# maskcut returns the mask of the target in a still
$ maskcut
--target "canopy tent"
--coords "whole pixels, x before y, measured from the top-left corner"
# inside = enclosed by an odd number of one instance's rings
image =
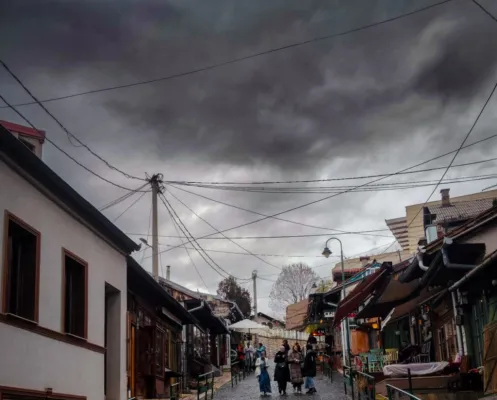
[[[266,333],[270,331],[269,327],[248,319],[243,320],[238,322],[234,324],[228,326],[229,329],[235,331],[244,333],[261,334]]]

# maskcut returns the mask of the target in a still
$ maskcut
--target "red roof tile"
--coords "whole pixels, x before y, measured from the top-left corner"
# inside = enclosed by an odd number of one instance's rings
[[[42,143],[44,142],[46,134],[45,131],[35,129],[14,123],[2,120],[0,120],[0,124],[6,129],[11,132],[17,133],[36,138]]]

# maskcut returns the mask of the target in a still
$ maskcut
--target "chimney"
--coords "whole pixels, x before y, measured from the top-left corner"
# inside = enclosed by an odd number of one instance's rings
[[[451,205],[449,191],[451,190],[449,189],[441,189],[440,194],[441,192],[441,196],[442,206],[446,207]]]
[[[364,267],[368,264],[368,263],[370,259],[370,257],[368,256],[363,256],[359,259],[363,268]]]
[[[170,265],[166,266],[166,280],[170,281],[170,266],[168,266]]]

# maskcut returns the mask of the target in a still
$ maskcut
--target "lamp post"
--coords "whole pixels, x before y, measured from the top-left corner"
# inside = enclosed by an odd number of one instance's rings
[[[341,265],[342,281],[342,299],[345,299],[346,294],[345,279],[344,259],[343,254],[343,248],[341,240],[335,237],[331,237],[326,241],[324,251],[323,249],[322,255],[328,258],[332,253],[328,247],[329,240],[335,240],[339,242],[340,246]],[[345,354],[347,354],[347,360],[349,369],[351,367],[350,350],[349,322],[348,314],[345,319],[345,324],[344,335],[345,341],[342,340],[342,345],[343,349],[344,359],[345,361]]]

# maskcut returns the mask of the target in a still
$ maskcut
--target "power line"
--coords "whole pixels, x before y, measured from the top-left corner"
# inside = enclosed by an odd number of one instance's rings
[[[150,191],[145,191],[141,190],[149,183],[145,183],[145,184],[124,195],[117,198],[108,203],[100,208],[99,211],[101,212],[115,205],[119,204],[124,201],[128,198],[132,196],[134,194],[138,192],[146,193]]]
[[[297,258],[325,258],[321,255],[295,255],[273,254],[267,254],[253,253],[256,255],[262,257],[274,257]],[[244,252],[238,252],[221,250],[209,249],[204,249],[205,251],[210,252],[214,252],[226,254],[241,255],[248,256],[252,256],[252,254]],[[163,243],[160,244],[160,246],[175,247],[175,245]],[[191,247],[187,248],[191,250],[195,249]],[[329,256],[332,257],[340,257],[338,256]]]
[[[226,229],[220,232],[225,232],[254,224],[283,214],[321,202],[328,199],[336,197],[342,194],[348,193],[353,189],[349,189],[342,192],[337,193],[291,208],[266,217],[262,218],[246,223],[242,224]],[[415,165],[401,170],[393,173],[385,177],[382,177],[366,183],[357,186],[356,189],[387,178],[387,177],[396,175],[399,173],[415,168],[419,166],[443,157],[450,154],[460,151],[462,148],[466,148],[490,139],[496,137],[495,133],[494,135],[480,140],[469,145],[464,146],[458,149],[444,154],[419,163]],[[215,235],[215,233],[206,235],[196,239],[201,239]],[[171,250],[175,248],[170,249],[164,250],[162,252],[166,252]]]
[[[49,138],[45,136],[45,140],[54,146],[58,150],[75,163],[91,174],[100,179],[118,188],[132,192],[135,192],[135,189],[128,188],[111,181],[103,177],[90,169],[78,161],[70,155]],[[41,131],[35,127],[28,118],[24,116],[21,112],[16,109],[0,94],[0,99],[4,102],[16,113],[29,125],[34,129],[39,132]]]
[[[245,239],[249,240],[254,239],[278,239],[295,238],[314,237],[318,237],[329,236],[331,233],[323,233],[321,234],[313,234],[291,235],[284,235],[262,236],[242,236],[220,237],[206,237],[208,236],[194,238],[197,240],[241,240]],[[346,235],[365,234],[362,232],[351,232],[349,233],[336,233],[333,235],[338,236]],[[162,235],[158,235],[159,237],[170,238],[189,238],[184,236]],[[126,233],[127,235],[136,236],[144,236],[140,233]],[[373,235],[391,239],[392,235]],[[211,235],[217,234],[216,232]],[[173,248],[179,247],[178,245]]]
[[[331,228],[327,228],[298,222],[278,217],[272,217],[266,214],[260,213],[249,209],[234,205],[211,198],[173,185],[169,185],[178,190],[195,195],[195,196],[203,198],[213,202],[217,203],[233,208],[238,209],[243,211],[261,216],[268,217],[278,220],[302,226],[314,228],[323,230],[332,231],[343,233],[353,233],[348,231]],[[382,230],[362,231],[365,233],[370,233],[384,231],[388,231],[388,229],[380,229]],[[374,235],[367,235],[370,236],[376,236]],[[359,234],[364,234],[362,233],[356,233]]]
[[[205,219],[196,213],[181,200],[172,193],[170,191],[169,194],[186,208],[198,218],[201,220],[218,233],[220,233],[223,237],[231,242],[243,250],[247,253],[253,256],[264,263],[270,266],[279,270],[281,270],[281,268],[275,265],[270,263],[258,256],[251,252],[250,251],[222,233],[215,227]]]
[[[209,291],[209,289],[205,281],[195,263],[188,249],[182,240],[180,241],[183,243],[183,247],[185,250],[194,268],[205,287],[206,287],[207,291]],[[179,237],[179,234],[180,236],[178,224],[174,218],[170,210],[166,207],[167,210],[169,214],[170,218],[173,223],[173,225]],[[192,249],[196,250],[195,248]]]
[[[250,181],[246,182],[214,181],[209,182],[205,181],[166,181],[165,183],[186,185],[184,184],[193,185],[197,184],[202,185],[254,185],[271,184],[285,184],[308,183],[314,183],[334,181],[357,180],[374,178],[386,176],[390,174],[376,174],[374,175],[354,176],[348,177],[332,178],[309,180],[298,180],[276,181]],[[404,172],[397,174],[399,175],[412,174],[435,171],[444,169],[447,167],[436,167]],[[497,161],[497,157],[489,159],[476,161],[454,165],[450,168],[469,166],[493,161]]]
[[[179,222],[178,226],[182,226],[198,247],[203,252],[197,251],[202,257],[210,267],[220,274],[224,278],[225,278],[212,264],[213,264],[220,270],[226,274],[236,279],[249,279],[247,278],[240,278],[235,276],[231,274],[226,271],[215,262],[203,249],[190,232],[186,226],[182,221],[172,206],[164,195],[159,195],[159,197],[165,206],[167,208],[171,211]],[[207,259],[211,261],[212,263],[208,263]],[[186,235],[184,231],[182,233]],[[191,239],[189,242],[192,243]],[[202,255],[205,254],[205,257]]]
[[[434,188],[424,203],[422,207],[420,207],[415,215],[411,220],[407,226],[408,229],[420,213],[424,208],[431,198],[442,181],[445,176],[448,172],[460,151],[464,146],[467,140],[473,131],[477,124],[480,118],[494,94],[497,88],[497,81],[493,87],[490,93],[479,112],[471,127],[465,136],[460,146],[455,153],[449,164],[447,166],[440,179],[438,184]],[[396,243],[396,239],[390,246],[386,248],[384,252],[389,249],[392,245]]]
[[[151,205],[149,213],[148,224],[146,239],[147,244],[150,234],[151,227],[152,213],[152,205]],[[149,248],[148,246],[144,248],[144,249],[140,263],[140,266],[143,262],[145,257],[146,250]]]
[[[449,2],[452,0],[444,0],[426,7],[420,8],[411,12],[377,22],[365,25],[360,27],[347,30],[342,32],[314,38],[271,49],[226,61],[214,64],[208,66],[166,76],[137,82],[86,91],[63,96],[53,97],[39,101],[42,103],[52,102],[81,96],[137,86],[184,77],[194,74],[237,63],[250,59],[277,52],[313,43],[347,35],[395,21],[441,5]],[[14,105],[17,106],[24,106],[37,103],[38,102],[27,102]]]
[[[479,7],[482,10],[496,22],[497,22],[497,18],[493,15],[487,10],[478,2],[475,0],[473,0],[473,3]]]
[[[113,224],[114,223],[123,215],[131,208],[141,200],[146,193],[147,192],[144,192],[132,203],[122,212],[113,220]]]
[[[275,194],[312,194],[335,193],[345,189],[352,188],[351,192],[357,193],[362,192],[372,192],[391,191],[404,190],[432,186],[439,183],[433,180],[423,180],[421,181],[416,181],[398,182],[374,185],[358,189],[350,185],[311,187],[296,187],[292,188],[284,187],[280,187],[267,189],[263,187],[238,187],[222,186],[200,185],[186,185],[184,186],[195,187],[218,190],[256,193]],[[485,175],[465,176],[456,178],[444,179],[441,183],[451,184],[471,182],[497,178],[497,174],[483,174]]]
[[[94,156],[104,163],[107,167],[120,173],[126,177],[130,179],[134,179],[139,180],[146,181],[146,179],[137,177],[126,173],[108,162],[95,152],[72,133],[40,102],[31,92],[24,84],[16,74],[0,59],[0,63],[4,68],[14,79],[28,94],[34,101],[34,103],[38,104],[59,126],[68,136],[76,140],[79,144],[90,152]],[[16,106],[10,106],[12,108]],[[73,143],[69,140],[71,144]]]
[[[193,237],[188,230],[177,214],[172,207],[165,197],[161,196],[159,197],[166,208],[171,217],[174,214],[175,221],[177,217],[180,222],[176,221],[177,225],[184,235],[188,238]],[[204,251],[198,244],[195,240],[195,244],[192,245],[196,250],[198,254],[202,257],[209,267],[210,267],[221,276],[224,278],[227,278],[223,274],[216,269],[208,260],[200,250]],[[184,246],[185,244],[183,241],[182,245]],[[198,248],[194,246],[197,244]]]

